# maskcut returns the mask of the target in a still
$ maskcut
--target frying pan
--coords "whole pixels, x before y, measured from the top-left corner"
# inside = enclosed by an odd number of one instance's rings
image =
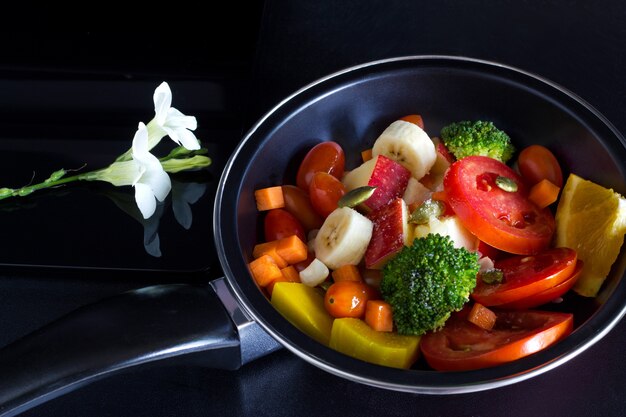
[[[357,382],[388,389],[425,394],[444,394],[476,392],[519,382],[555,368],[584,351],[610,331],[626,312],[625,257],[622,252],[597,298],[589,299],[570,294],[554,308],[575,313],[575,330],[568,338],[549,348],[520,360],[493,368],[463,372],[435,372],[419,361],[410,371],[387,368],[356,360],[324,346],[295,328],[276,311],[250,276],[247,266],[253,247],[260,237],[260,218],[255,207],[253,191],[263,187],[293,182],[297,163],[316,142],[337,140],[345,150],[348,170],[358,165],[361,150],[371,147],[378,134],[391,122],[404,114],[421,113],[426,123],[426,131],[433,137],[447,123],[462,120],[490,120],[510,135],[518,148],[532,144],[543,144],[553,150],[567,174],[573,166],[577,174],[624,194],[626,190],[626,140],[603,116],[577,96],[541,77],[505,65],[462,57],[420,56],[382,60],[349,68],[312,83],[285,99],[258,121],[240,143],[224,169],[216,195],[213,222],[216,247],[225,277],[201,287],[186,285],[162,285],[135,290],[83,308],[0,350],[0,416],[14,415],[96,379],[133,366],[174,358],[213,367],[233,370],[254,359],[282,347],[326,371]]]

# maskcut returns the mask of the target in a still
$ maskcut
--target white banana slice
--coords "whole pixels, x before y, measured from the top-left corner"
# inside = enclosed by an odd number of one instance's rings
[[[373,225],[371,221],[353,209],[346,207],[336,209],[326,218],[315,239],[316,258],[323,262],[329,269],[335,269],[347,264],[356,265],[360,262],[364,255],[372,235]]]
[[[300,271],[299,276],[302,283],[310,287],[314,287],[320,284],[325,281],[329,274],[329,270],[327,266],[318,259],[316,258],[304,269]]]
[[[416,179],[420,179],[427,174],[436,161],[437,157],[437,153],[434,144],[428,135],[420,128],[415,124],[401,120],[397,120],[392,123],[385,129],[375,142],[372,149],[372,153],[374,157],[382,154],[396,161],[409,170]]]

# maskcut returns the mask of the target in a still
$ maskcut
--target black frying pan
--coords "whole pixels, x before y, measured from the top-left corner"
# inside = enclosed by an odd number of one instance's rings
[[[384,388],[418,393],[443,394],[485,390],[528,379],[562,364],[601,339],[626,313],[625,255],[621,254],[597,299],[588,299],[569,294],[558,308],[575,314],[575,330],[567,339],[536,354],[502,366],[476,371],[443,373],[431,371],[421,362],[412,370],[399,370],[377,366],[347,357],[314,341],[287,322],[272,306],[248,274],[247,264],[259,235],[259,217],[254,204],[253,190],[292,181],[297,162],[312,145],[324,140],[335,140],[345,148],[348,168],[357,166],[360,151],[371,146],[380,131],[402,114],[420,113],[425,119],[427,133],[435,136],[444,124],[463,119],[488,119],[511,135],[518,148],[538,142],[551,148],[566,170],[626,194],[626,141],[604,117],[575,95],[542,78],[503,65],[463,58],[431,56],[392,59],[357,66],[334,74],[305,87],[279,104],[255,125],[234,152],[222,175],[215,202],[214,231],[219,258],[226,277],[203,288],[180,285],[151,287],[125,294],[80,310],[0,351],[0,416],[15,414],[102,376],[135,365],[175,357],[230,370],[283,346],[319,368],[355,381]]]

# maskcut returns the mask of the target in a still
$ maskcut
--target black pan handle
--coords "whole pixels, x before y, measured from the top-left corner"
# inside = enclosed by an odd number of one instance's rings
[[[248,361],[277,349],[279,345],[255,323],[247,318],[238,307],[223,278],[204,288],[180,284],[154,286],[127,292],[79,309],[0,350],[0,417],[14,416],[37,405],[113,373],[132,367],[174,357],[213,368],[236,369]],[[244,342],[256,338],[255,343]]]

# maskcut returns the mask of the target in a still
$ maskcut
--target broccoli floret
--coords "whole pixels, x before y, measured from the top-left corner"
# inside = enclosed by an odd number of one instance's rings
[[[430,234],[423,238],[415,239],[412,246],[404,247],[382,270],[383,275],[380,287],[383,298],[392,306],[394,320],[399,334],[420,335],[428,331],[441,328],[452,312],[460,310],[469,299],[469,295],[476,285],[476,277],[479,270],[478,255],[463,248],[455,248],[450,237],[437,234]]]
[[[515,151],[514,147],[509,136],[504,132],[495,127],[494,123],[487,121],[461,121],[444,127],[441,131],[441,138],[444,144],[453,155],[458,159],[468,156],[477,155],[488,156],[505,163],[511,158]]]

